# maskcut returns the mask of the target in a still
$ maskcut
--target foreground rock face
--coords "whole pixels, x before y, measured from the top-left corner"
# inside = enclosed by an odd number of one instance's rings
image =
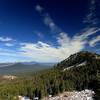
[[[81,91],[65,92],[64,93],[57,95],[59,96],[45,98],[42,100],[93,100],[94,91],[90,90],[86,90],[88,89]]]

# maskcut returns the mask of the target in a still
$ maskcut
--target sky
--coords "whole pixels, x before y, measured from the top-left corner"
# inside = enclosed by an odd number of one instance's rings
[[[29,62],[33,61],[38,62],[59,62],[65,59],[70,55],[83,50],[88,51],[95,52],[99,54],[100,54],[100,0],[47,0],[0,0],[0,63],[9,62]]]

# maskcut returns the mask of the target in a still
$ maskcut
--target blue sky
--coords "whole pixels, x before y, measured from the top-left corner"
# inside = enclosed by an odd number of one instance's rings
[[[100,5],[100,1],[98,0],[74,0],[76,1],[70,0],[69,1],[63,0],[0,0],[0,62],[22,62],[26,61],[47,62],[58,62],[65,59],[66,58],[71,54],[84,50],[95,52],[100,54]]]

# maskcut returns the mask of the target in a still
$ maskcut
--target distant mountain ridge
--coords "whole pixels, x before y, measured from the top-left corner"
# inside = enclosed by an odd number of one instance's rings
[[[0,66],[0,72],[1,76],[3,74],[14,74],[19,73],[30,72],[34,72],[46,69],[51,68],[53,65],[53,63],[49,64],[51,63],[42,63],[44,64],[40,63],[37,63],[33,62],[35,63],[30,62],[32,63],[27,62],[29,63],[25,62],[23,63],[1,63]]]

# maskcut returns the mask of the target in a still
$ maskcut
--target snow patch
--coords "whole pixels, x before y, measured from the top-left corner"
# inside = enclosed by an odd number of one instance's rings
[[[68,67],[62,70],[64,71],[68,70],[75,67],[75,68],[78,67],[86,65],[86,60],[85,62],[78,64],[71,66]]]

